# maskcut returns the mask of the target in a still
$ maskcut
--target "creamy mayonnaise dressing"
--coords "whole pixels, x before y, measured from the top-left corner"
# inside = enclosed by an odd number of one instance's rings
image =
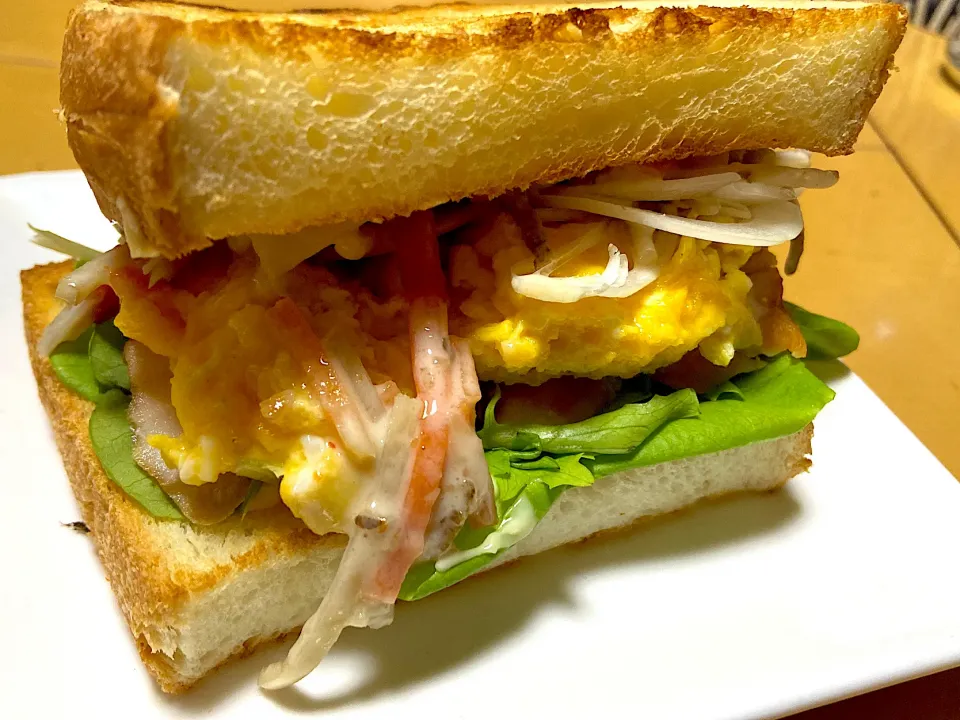
[[[506,513],[500,529],[488,535],[484,542],[474,548],[445,555],[436,561],[435,566],[439,572],[444,572],[455,566],[472,558],[487,554],[494,554],[502,550],[512,547],[530,534],[538,522],[538,518],[532,504],[526,496],[521,496],[518,500]]]

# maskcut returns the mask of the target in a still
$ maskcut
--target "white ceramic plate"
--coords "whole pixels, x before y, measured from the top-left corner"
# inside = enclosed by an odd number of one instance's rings
[[[750,718],[782,715],[960,663],[960,485],[860,380],[851,375],[831,380],[839,395],[816,422],[815,469],[777,493],[714,503],[632,534],[550,552],[399,609],[394,626],[379,631],[349,630],[322,668],[296,689],[269,696],[256,691],[257,669],[283,651],[274,649],[232,666],[181,699],[163,696],[143,670],[89,540],[59,524],[80,519],[34,387],[23,339],[17,270],[57,257],[28,243],[27,220],[89,243],[109,243],[113,236],[79,173],[58,173],[0,178],[2,389],[0,444],[4,464],[0,538],[5,560],[0,582],[0,718],[272,718],[324,711],[324,718],[518,718],[545,717]]]

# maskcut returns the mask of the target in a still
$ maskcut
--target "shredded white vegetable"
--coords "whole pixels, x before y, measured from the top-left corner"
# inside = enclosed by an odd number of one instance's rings
[[[578,185],[558,189],[555,194],[575,196],[593,195],[628,199],[634,201],[667,201],[692,198],[712,193],[723,187],[742,180],[741,176],[734,172],[722,172],[714,174],[671,180],[665,180],[654,178],[635,180],[625,180],[599,181],[590,185]]]
[[[714,216],[720,214],[722,210],[722,206],[720,202],[712,197],[696,199],[692,204],[692,208],[698,217],[709,216]]]
[[[721,211],[726,215],[734,219],[749,220],[753,217],[752,213],[748,206],[740,202],[731,200],[726,200],[722,202]]]
[[[601,240],[604,233],[604,223],[592,223],[580,238],[561,252],[555,254],[536,271],[548,275],[570,260],[577,257]]]
[[[835,185],[839,177],[839,172],[810,168],[796,168],[764,165],[760,165],[748,170],[749,180],[753,183],[762,183],[787,188],[825,189]]]
[[[558,223],[583,221],[585,218],[589,220],[589,215],[581,212],[552,208],[537,208],[536,211],[537,216],[541,223],[548,223],[553,222]]]
[[[364,421],[368,435],[376,436],[372,424],[378,423],[384,415],[386,410],[376,387],[371,380],[359,357],[349,343],[343,342],[335,333],[331,333],[324,340],[324,345],[327,351],[327,358],[338,380],[344,387],[346,392],[352,392],[363,411],[359,414]]]
[[[36,234],[31,241],[37,245],[71,257],[81,262],[88,262],[101,255],[99,251],[63,237],[48,230],[38,228],[28,223],[28,227]]]
[[[70,305],[75,305],[84,299],[99,286],[109,284],[111,272],[129,261],[130,256],[126,245],[119,245],[108,252],[99,255],[74,270],[62,278],[58,284],[55,296]]]
[[[373,240],[361,232],[356,224],[342,223],[335,225],[306,228],[298,232],[286,235],[281,238],[271,235],[250,235],[249,238],[260,260],[261,265],[267,276],[274,279],[278,278],[312,256],[328,247],[333,246],[340,255],[347,259],[359,259],[369,252]]]
[[[493,554],[513,546],[529,535],[539,521],[531,501],[525,496],[521,496],[507,512],[499,529],[492,533],[480,544],[472,549],[451,552],[436,560],[435,567],[438,572],[444,572],[457,565],[475,557],[487,554]]]
[[[776,152],[776,164],[783,166],[797,168],[809,168],[811,165],[811,155],[809,151],[796,149],[790,150],[781,150]]]
[[[103,297],[98,294],[91,294],[77,304],[64,307],[45,329],[38,344],[38,353],[43,356],[49,356],[61,343],[77,339],[89,326],[93,324],[97,308]]]
[[[795,188],[805,187],[814,188],[824,188],[832,186],[838,178],[837,171],[817,169],[808,167],[804,168],[768,163],[731,163],[724,166],[671,168],[665,175],[669,180],[702,178],[728,173],[736,173],[748,180]],[[783,178],[778,182],[773,182],[772,177]]]
[[[667,215],[657,212],[633,207],[629,204],[612,200],[603,201],[588,197],[544,195],[543,202],[551,207],[579,210],[614,218],[664,231],[714,242],[764,247],[779,244],[790,240],[797,236],[803,228],[802,217],[799,209],[794,203],[783,201],[771,201],[756,205],[751,209],[752,219],[739,223],[719,223]]]
[[[346,528],[350,538],[334,579],[320,606],[304,625],[298,639],[284,660],[265,667],[260,673],[259,684],[262,689],[274,690],[290,686],[309,674],[323,659],[347,626],[379,628],[392,620],[393,605],[371,595],[368,587],[380,566],[396,547],[397,529],[391,529],[400,524],[401,508],[411,469],[413,454],[409,451],[417,434],[423,403],[399,394],[386,417],[388,421],[385,439],[378,457],[351,503],[347,517],[383,518],[387,528],[349,523]]]
[[[608,263],[601,273],[583,276],[565,277],[554,277],[549,274],[597,243],[603,237],[605,226],[599,225],[586,232],[579,240],[550,260],[535,272],[523,275],[513,275],[511,283],[514,291],[521,295],[548,302],[572,303],[587,297],[601,297],[622,298],[631,296],[656,279],[659,273],[658,260],[653,241],[653,232],[650,228],[631,225],[631,251],[629,259],[615,244],[608,244]]]
[[[604,297],[622,298],[631,296],[657,279],[660,269],[656,249],[653,242],[654,229],[644,226],[629,224],[633,247],[632,259],[633,267],[628,273],[625,281],[621,286],[608,289],[603,293]]]
[[[614,244],[608,245],[609,260],[602,273],[577,277],[554,277],[538,272],[512,277],[512,286],[514,291],[523,296],[550,302],[565,303],[572,303],[589,296],[595,296],[617,286],[621,286],[626,282],[627,268],[627,260]]]
[[[717,190],[713,195],[721,200],[730,200],[748,203],[764,202],[772,200],[796,200],[796,193],[792,188],[773,185],[757,182],[750,182],[740,181],[725,186]]]
[[[166,259],[157,257],[146,261],[143,265],[142,270],[144,274],[148,276],[148,287],[152,288],[158,281],[170,279],[174,273],[174,267],[172,262]]]
[[[624,254],[613,244],[608,245],[609,260],[601,273],[576,277],[553,277],[553,270],[603,240],[592,230],[534,272],[512,277],[512,288],[519,294],[548,302],[571,303],[590,296],[628,297],[657,278],[657,259],[652,240],[655,229],[713,242],[764,247],[794,240],[803,231],[803,220],[795,199],[804,188],[825,188],[837,183],[837,172],[810,168],[810,153],[801,150],[783,151],[761,150],[719,155],[714,162],[675,165],[660,169],[628,165],[598,174],[592,182],[540,188],[538,218],[548,222],[588,222],[591,214],[626,221],[635,233],[632,253]]]

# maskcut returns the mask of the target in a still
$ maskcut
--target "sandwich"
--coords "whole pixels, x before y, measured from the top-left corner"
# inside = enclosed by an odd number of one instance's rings
[[[271,690],[295,683],[318,666],[346,626],[377,628],[391,622],[397,601],[415,601],[495,566],[685,507],[710,496],[775,489],[810,466],[812,422],[834,393],[805,366],[804,358],[837,358],[857,347],[853,329],[783,301],[782,273],[796,271],[805,241],[798,194],[831,187],[838,174],[812,167],[810,153],[848,154],[889,73],[906,21],[901,6],[857,2],[675,7],[629,2],[620,6],[432,7],[385,12],[259,13],[151,2],[87,0],[72,13],[66,30],[61,71],[61,113],[73,153],[120,241],[102,254],[42,230],[37,240],[72,257],[22,273],[26,334],[38,386],[83,517],[144,663],[164,691],[183,692],[227,660],[299,631],[286,660],[263,669],[260,686]]]

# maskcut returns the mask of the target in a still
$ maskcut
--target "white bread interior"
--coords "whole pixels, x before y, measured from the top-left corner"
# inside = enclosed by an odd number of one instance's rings
[[[22,273],[25,324],[30,354],[42,401],[50,417],[64,465],[99,556],[146,667],[166,692],[182,692],[223,663],[300,627],[319,604],[334,575],[344,544],[342,536],[316,536],[284,510],[253,513],[206,528],[154,519],[106,478],[89,441],[88,423],[92,405],[71,392],[55,376],[47,359],[36,352],[39,336],[60,307],[53,297],[57,283],[72,263],[36,267]],[[709,455],[689,458],[602,478],[593,487],[568,490],[531,535],[497,561],[496,565],[686,507],[702,499],[736,492],[774,489],[809,467],[812,424],[793,435]]]
[[[500,558],[491,567],[632,524],[640,520],[676,511],[703,499],[737,492],[771,490],[807,467],[812,426],[794,435],[706,456],[701,456],[617,474],[601,479],[593,487],[570,489],[561,497],[533,533]],[[277,564],[268,563],[248,569],[222,585],[200,595],[167,620],[168,625],[157,629],[159,644],[151,648],[173,656],[173,665],[181,683],[192,684],[253,640],[276,638],[300,627],[318,606],[335,574],[342,550],[338,543],[320,546],[296,559]]]
[[[887,76],[907,21],[900,5],[860,3],[765,3],[748,7],[660,8],[651,3],[624,2],[621,6],[452,6],[381,13],[252,14],[163,3],[86,1],[72,15],[65,35],[61,73],[61,101],[71,146],[106,215],[122,224],[134,255],[174,257],[208,245],[211,239],[248,233],[287,233],[312,225],[386,218],[469,196],[494,196],[536,183],[560,181],[609,166],[763,147],[799,147],[831,154],[849,152]]]

